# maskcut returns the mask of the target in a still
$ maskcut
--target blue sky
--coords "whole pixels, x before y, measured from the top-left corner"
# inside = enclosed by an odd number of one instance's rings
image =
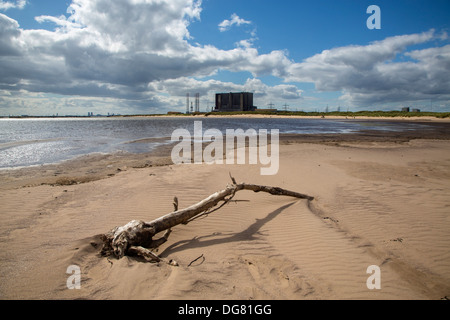
[[[17,114],[57,114],[118,113],[122,114],[145,113],[161,113],[185,110],[185,94],[201,93],[201,110],[212,107],[215,92],[250,91],[255,93],[255,105],[265,109],[270,102],[280,109],[286,103],[291,110],[322,111],[328,106],[329,110],[389,110],[409,106],[436,111],[450,111],[450,43],[449,39],[450,1],[446,0],[319,0],[315,1],[217,0],[118,0],[114,1],[102,0],[0,0],[0,69],[0,115]],[[381,13],[381,29],[368,30],[366,22],[371,15],[365,12],[370,5],[378,5]]]

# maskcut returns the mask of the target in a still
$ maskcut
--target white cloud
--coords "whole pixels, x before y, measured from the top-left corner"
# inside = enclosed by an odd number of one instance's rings
[[[148,84],[151,92],[167,93],[174,99],[173,104],[178,100],[182,110],[185,102],[184,98],[188,92],[192,95],[195,93],[199,93],[203,100],[209,101],[211,106],[215,103],[212,100],[217,92],[250,92],[254,93],[254,103],[262,108],[266,108],[268,101],[290,101],[302,99],[302,90],[300,90],[294,85],[283,84],[272,86],[263,83],[260,79],[250,78],[243,84],[238,84],[231,82],[224,82],[212,79],[206,80],[200,80],[187,77],[155,82]]]
[[[287,81],[308,82],[313,82],[319,91],[341,91],[345,94],[340,98],[355,105],[369,105],[413,100],[442,99],[450,99],[450,81],[448,75],[450,71],[450,46],[438,47],[407,52],[407,48],[413,45],[422,44],[441,38],[432,30],[424,33],[391,37],[381,41],[377,41],[365,46],[349,46],[330,49],[306,59],[300,63],[294,63],[288,67],[289,76],[285,77]],[[411,58],[401,60],[400,58]]]
[[[155,82],[207,76],[213,74],[220,69],[235,71],[250,71],[255,76],[268,74],[281,75],[285,73],[284,69],[290,64],[283,51],[277,51],[261,54],[249,45],[236,48],[232,50],[222,50],[210,45],[192,45],[187,41],[190,37],[188,26],[193,21],[200,19],[201,2],[194,0],[117,0],[112,2],[105,0],[73,0],[68,9],[68,14],[56,17],[43,15],[35,18],[39,22],[51,22],[55,24],[54,31],[21,29],[16,21],[0,13],[0,67],[2,71],[0,78],[0,90],[20,92],[40,92],[61,95],[88,97],[106,97],[120,101],[127,101],[139,108],[156,108],[161,106],[161,95],[147,84]]]
[[[61,28],[61,29],[58,30],[63,30],[67,31],[70,29],[77,28],[81,28],[82,26],[81,25],[74,22],[67,18],[66,16],[62,15],[58,17],[43,15],[35,17],[35,20],[40,23],[47,22],[52,22]]]
[[[1,30],[8,33],[9,38],[2,39],[9,47],[21,50],[23,61],[7,62],[11,76],[20,79],[25,76],[25,66],[31,77],[39,72],[48,81],[47,72],[57,67],[59,77],[68,77],[64,81],[56,80],[57,85],[72,84],[78,80],[86,80],[133,86],[146,84],[154,80],[169,79],[185,76],[205,76],[220,68],[226,68],[237,71],[247,69],[256,74],[273,73],[282,74],[281,70],[287,61],[282,51],[275,51],[261,56],[255,48],[243,47],[226,51],[210,46],[192,46],[187,41],[189,34],[187,27],[190,20],[199,18],[200,10],[198,2],[191,0],[119,0],[112,2],[104,0],[74,0],[69,9],[70,15],[57,17],[45,16],[36,17],[36,21],[50,21],[55,23],[57,27],[55,31],[37,30],[21,30],[15,21],[3,15],[0,22],[6,26]],[[12,36],[20,39],[21,49],[12,42]]]
[[[233,13],[230,18],[230,20],[225,20],[221,22],[218,26],[220,31],[223,32],[228,30],[234,25],[241,26],[239,25],[247,24],[251,24],[251,21],[247,21],[241,18],[235,13]]]
[[[8,1],[6,1],[0,0],[0,10],[17,9],[22,9],[26,6],[27,2],[26,0]]]
[[[0,13],[0,56],[16,56],[20,54],[20,46],[18,42],[18,38],[20,37],[19,25],[16,20],[11,19],[5,15]]]
[[[123,51],[133,51],[172,54],[178,50],[186,49],[187,44],[185,40],[191,38],[187,27],[190,22],[200,18],[201,6],[201,1],[191,0],[173,0],[169,1],[155,0],[120,0],[116,1],[102,0],[73,0],[68,10],[71,16],[67,19],[82,26],[94,41],[101,41],[104,48],[114,51],[119,47]]]

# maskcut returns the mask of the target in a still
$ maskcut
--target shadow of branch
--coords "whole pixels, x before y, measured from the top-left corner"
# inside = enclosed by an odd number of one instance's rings
[[[222,236],[225,235],[221,233],[217,233],[193,238],[189,240],[185,240],[179,241],[165,248],[160,254],[161,257],[165,257],[171,254],[191,248],[198,248],[221,244],[224,243],[253,240],[255,236],[264,225],[275,218],[285,210],[297,202],[292,202],[281,207],[268,214],[265,218],[258,219],[246,229],[240,232],[225,234],[226,237],[217,238],[218,235]]]

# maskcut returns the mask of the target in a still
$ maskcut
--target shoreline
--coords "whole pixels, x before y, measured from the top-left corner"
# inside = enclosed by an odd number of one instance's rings
[[[207,113],[209,114],[192,114],[188,115],[184,114],[178,115],[163,114],[145,115],[131,115],[109,116],[94,116],[90,117],[86,116],[60,116],[56,117],[48,116],[31,116],[23,117],[19,116],[15,117],[0,117],[0,120],[5,119],[72,119],[121,119],[128,118],[132,119],[147,118],[178,118],[182,117],[205,118],[274,118],[287,119],[291,118],[308,119],[331,120],[362,120],[385,121],[400,121],[423,122],[450,122],[450,117],[442,118],[434,116],[367,116],[351,115],[347,116],[333,115],[326,115],[326,114],[314,116],[310,115],[299,115],[291,114],[293,115],[277,114],[232,114],[226,115],[218,114],[218,115]]]
[[[33,186],[40,184],[57,185],[67,185],[88,182],[107,178],[130,168],[140,168],[164,166],[172,165],[171,151],[175,142],[161,145],[149,152],[135,154],[135,153],[118,152],[110,154],[106,153],[96,153],[78,156],[74,158],[51,164],[45,164],[16,168],[1,168],[0,173],[0,189]],[[392,131],[369,130],[352,133],[326,134],[280,134],[279,139],[280,145],[297,144],[316,144],[342,146],[346,146],[354,144],[364,144],[368,147],[383,143],[390,143],[396,145],[405,144],[412,140],[450,140],[450,123],[442,122],[425,123],[429,127],[400,132]]]
[[[404,116],[385,117],[371,116],[338,116],[334,115],[314,116],[287,115],[272,115],[257,114],[253,115],[199,115],[193,117],[204,117],[219,118],[223,117],[225,118],[229,117],[234,118],[240,117],[244,118],[248,117],[253,118],[287,118],[285,119],[294,118],[307,119],[330,120],[362,120],[385,121],[400,121],[423,122],[450,122],[450,118],[441,118],[426,116],[410,116],[412,117]]]

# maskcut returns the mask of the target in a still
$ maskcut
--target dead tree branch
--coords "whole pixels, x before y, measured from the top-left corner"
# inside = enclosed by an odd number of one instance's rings
[[[180,224],[186,224],[202,216],[208,215],[226,205],[235,195],[239,191],[244,190],[248,190],[256,192],[265,192],[273,195],[288,196],[313,201],[313,197],[281,188],[243,183],[237,184],[235,179],[230,175],[231,179],[233,183],[224,189],[213,194],[207,198],[187,208],[178,210],[178,198],[174,198],[174,207],[175,211],[149,222],[134,220],[123,226],[115,228],[102,236],[103,243],[102,254],[106,256],[114,256],[119,259],[126,255],[137,255],[142,257],[148,261],[155,261],[157,262],[161,260],[158,256],[150,251],[158,247],[167,241],[173,227]],[[154,240],[153,237],[164,230],[165,232],[161,238]]]

